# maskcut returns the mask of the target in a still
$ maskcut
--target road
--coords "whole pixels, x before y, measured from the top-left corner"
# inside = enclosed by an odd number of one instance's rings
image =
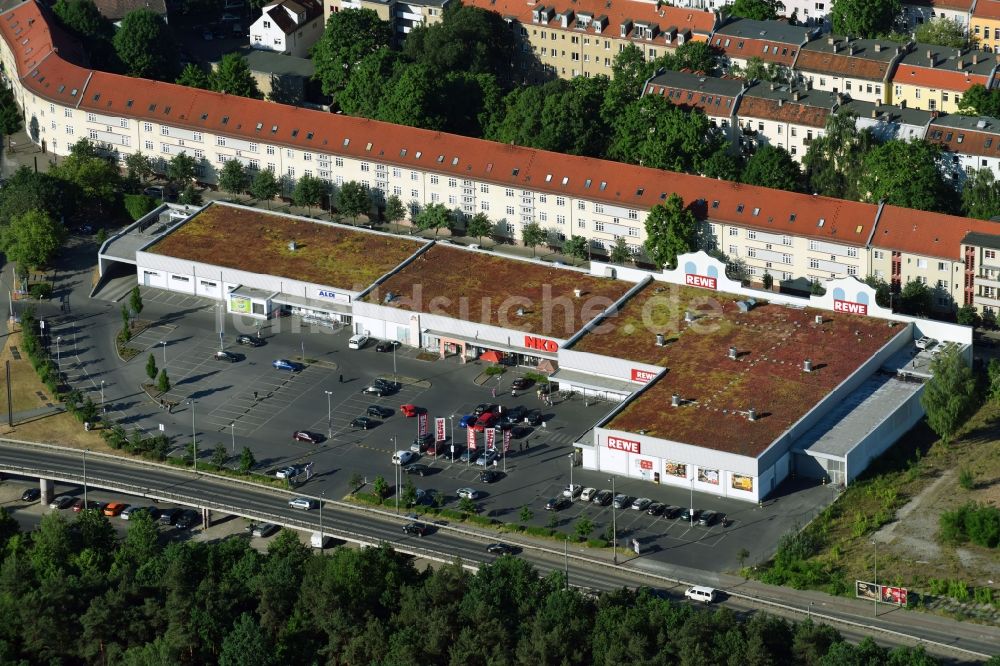
[[[564,554],[550,542],[508,541],[525,547],[521,555],[544,573],[568,567],[571,585],[598,590],[646,585],[664,590],[679,599],[685,583],[712,584],[727,591],[722,603],[740,614],[762,609],[797,620],[811,612],[815,618],[834,624],[848,639],[855,640],[870,634],[886,646],[924,644],[932,654],[954,661],[975,661],[995,652],[1000,644],[1000,629],[958,622],[929,614],[885,609],[877,620],[871,617],[870,606],[824,595],[750,583],[732,577],[715,576],[713,580],[698,580],[689,575],[684,584],[673,578],[678,572],[640,559],[616,566],[576,546]],[[87,460],[88,484],[99,478],[101,487],[145,497],[208,508],[217,512],[273,522],[294,528],[319,531],[320,512],[291,509],[287,503],[290,493],[157,465],[90,453]],[[328,499],[322,514],[323,530],[339,538],[366,544],[390,543],[395,548],[429,560],[450,561],[457,558],[474,565],[493,559],[483,548],[497,536],[462,526],[441,525],[424,538],[402,534],[401,526],[406,519],[384,511],[363,511]],[[48,447],[32,446],[0,440],[0,470],[8,473],[41,476],[73,484],[82,483],[82,453]]]

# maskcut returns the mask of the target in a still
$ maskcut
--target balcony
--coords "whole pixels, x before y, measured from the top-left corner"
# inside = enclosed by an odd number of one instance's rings
[[[1000,275],[994,274],[990,272],[979,271],[975,276],[975,284],[979,285],[992,287],[1000,289]]]

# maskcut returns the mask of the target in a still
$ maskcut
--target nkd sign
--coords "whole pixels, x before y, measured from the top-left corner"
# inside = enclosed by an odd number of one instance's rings
[[[524,346],[528,349],[537,350],[552,353],[556,353],[558,350],[558,345],[555,341],[530,335],[524,335]]]
[[[611,449],[623,451],[636,454],[640,454],[641,452],[640,442],[613,436],[608,436],[607,441],[607,447]]]
[[[850,314],[867,315],[868,304],[835,299],[833,308],[835,312],[838,312]]]
[[[715,290],[717,289],[717,282],[716,278],[694,274],[685,274],[685,285]]]

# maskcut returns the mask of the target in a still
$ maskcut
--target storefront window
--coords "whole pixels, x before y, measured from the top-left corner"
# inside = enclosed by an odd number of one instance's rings
[[[699,468],[697,477],[700,482],[715,485],[719,485],[719,471],[717,470]]]
[[[737,474],[733,474],[731,482],[732,488],[738,490],[748,492],[753,492],[753,478],[751,477]]]
[[[683,463],[672,462],[668,461],[665,465],[665,474],[683,478],[687,478],[687,465]]]

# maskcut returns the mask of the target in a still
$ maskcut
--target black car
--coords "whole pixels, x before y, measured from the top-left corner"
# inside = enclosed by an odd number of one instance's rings
[[[569,498],[562,496],[558,496],[548,500],[545,506],[545,510],[552,511],[559,511],[571,505],[571,502]]]
[[[200,513],[192,509],[184,509],[175,521],[175,527],[179,529],[189,529],[201,524],[201,518]]]
[[[701,512],[698,510],[685,507],[681,510],[680,517],[681,520],[691,522],[697,521]]]
[[[713,525],[716,521],[719,515],[718,512],[711,510],[704,510],[696,519],[697,524],[706,527]]]
[[[265,341],[262,337],[243,334],[237,336],[237,344],[253,347],[259,347],[264,345]]]
[[[376,352],[391,352],[397,349],[401,346],[401,342],[394,340],[383,340],[378,343],[375,348]]]
[[[365,416],[354,418],[349,425],[353,428],[357,428],[367,430],[376,426],[380,423],[379,422]]]
[[[487,470],[480,473],[479,478],[480,482],[487,483],[492,483],[498,481],[502,478],[502,473],[492,470]]]
[[[403,526],[403,532],[409,535],[416,535],[421,537],[429,532],[429,526],[423,523],[417,522],[413,522]]]
[[[523,390],[528,388],[534,384],[534,380],[528,378],[520,377],[513,381],[511,385],[512,389]]]
[[[414,474],[418,475],[422,477],[429,472],[429,466],[425,464],[415,463],[416,464],[411,464],[404,467],[402,470],[408,474]]]
[[[415,453],[421,453],[428,449],[427,448],[433,444],[434,440],[434,436],[429,433],[424,433],[426,434],[415,437],[411,443],[410,450]]]
[[[39,488],[28,488],[23,492],[21,496],[21,500],[25,502],[31,502],[38,501],[41,497],[41,492]]]
[[[487,546],[486,551],[492,554],[503,555],[510,554],[512,555],[517,553],[518,549],[507,544],[501,543],[494,543]]]
[[[650,504],[647,510],[647,515],[657,516],[662,515],[664,510],[666,507],[663,503],[655,502]]]
[[[672,505],[666,505],[662,511],[662,515],[666,518],[675,518],[679,516],[682,510],[681,507]]]
[[[596,494],[592,500],[593,503],[601,506],[605,506],[609,505],[612,501],[614,496],[610,490],[602,490]]]
[[[533,409],[528,412],[525,416],[525,420],[529,425],[534,426],[540,426],[543,420],[542,413],[538,409]]]
[[[174,525],[181,514],[183,510],[179,508],[167,508],[160,511],[159,522],[166,525]]]
[[[503,422],[510,424],[516,424],[521,422],[528,410],[524,405],[517,405],[505,410],[503,413]]]
[[[380,378],[375,378],[372,383],[373,385],[382,387],[390,391],[398,391],[401,387],[400,383],[396,381]]]
[[[388,418],[393,413],[391,409],[378,405],[369,405],[366,410],[366,416],[382,419]]]
[[[494,410],[493,406],[488,403],[481,403],[476,406],[473,412],[475,416],[479,416],[486,412],[493,412]]]
[[[240,360],[240,356],[231,352],[225,351],[219,351],[215,352],[213,356],[214,360],[232,363],[236,362]]]

